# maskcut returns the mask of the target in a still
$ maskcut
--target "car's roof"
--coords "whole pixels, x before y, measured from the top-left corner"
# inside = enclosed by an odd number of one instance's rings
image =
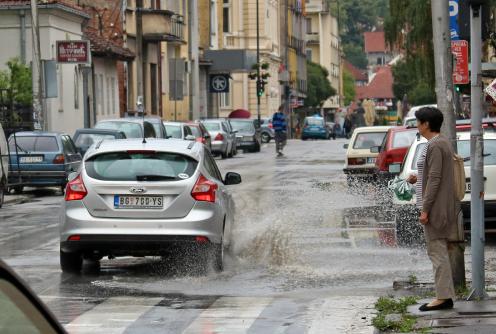
[[[65,133],[52,132],[34,131],[25,131],[21,132],[16,132],[15,134],[16,138],[18,136],[55,136],[64,135]],[[12,137],[15,135],[13,134],[10,136]]]
[[[354,132],[359,133],[363,133],[382,132],[387,132],[390,128],[391,130],[392,126],[371,126],[369,127],[360,127],[355,129]]]
[[[167,125],[182,126],[186,124],[182,122],[166,121],[161,122],[165,125]]]
[[[418,131],[417,127],[399,126],[394,126],[396,127],[392,127],[389,131],[391,132],[395,132],[414,131]]]
[[[92,146],[85,155],[85,160],[90,157],[98,154],[132,150],[152,150],[160,152],[169,152],[187,155],[199,161],[201,159],[203,147],[200,143],[193,141],[189,141],[177,139],[162,139],[150,138],[146,139],[146,143],[143,143],[143,139],[137,138],[139,139],[132,138],[134,139],[110,140],[104,140],[97,144]]]
[[[217,119],[204,119],[200,121],[202,122],[225,122],[228,120],[224,118],[219,118]]]
[[[89,134],[93,133],[102,134],[117,134],[124,133],[120,130],[110,129],[105,129],[87,128],[80,128],[75,131],[75,134],[89,133]]]
[[[141,124],[143,123],[143,119],[140,117],[127,117],[125,118],[104,119],[97,122],[98,123],[111,122],[121,122],[136,123]],[[146,118],[144,121],[148,121]]]
[[[248,122],[252,122],[256,120],[254,119],[247,119],[239,118],[235,118],[233,119],[229,119],[229,121],[235,121]]]

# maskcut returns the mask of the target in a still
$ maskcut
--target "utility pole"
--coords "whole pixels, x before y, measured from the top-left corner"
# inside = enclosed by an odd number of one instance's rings
[[[471,238],[472,272],[472,291],[469,299],[482,299],[486,297],[485,288],[484,253],[485,237],[484,214],[483,147],[482,114],[482,89],[481,56],[482,45],[481,40],[481,20],[482,8],[481,6],[484,1],[469,1],[470,5],[470,32],[471,43],[470,47],[471,53],[471,153],[470,162],[471,200]]]
[[[291,131],[293,121],[292,116],[292,112],[290,108],[291,91],[289,71],[289,22],[288,9],[289,7],[288,0],[284,0],[284,8],[283,6],[284,14],[284,35],[285,47],[284,49],[285,73],[287,76],[284,86],[284,95],[285,97],[284,106],[285,104],[284,111],[289,114],[289,128]],[[292,130],[289,134],[289,139],[293,138]]]
[[[198,119],[200,115],[199,110],[199,41],[198,0],[189,0],[188,12],[189,40],[188,42],[189,46],[189,59],[191,64],[190,83],[190,113],[189,117],[191,120]]]
[[[456,143],[456,121],[454,116],[453,103],[453,81],[452,77],[453,73],[450,32],[449,19],[449,0],[436,0],[431,2],[434,52],[436,87],[437,105],[444,117],[444,121],[441,130],[449,139],[456,153],[457,150]],[[454,287],[465,287],[464,243],[448,243],[448,251],[451,265]]]
[[[143,37],[142,16],[143,0],[136,0],[136,60],[137,82],[137,102],[141,98],[142,103],[144,104],[144,92],[143,69],[143,62],[144,64],[143,55]],[[146,106],[142,104],[143,112],[146,110]]]
[[[258,123],[260,126],[261,122],[261,115],[260,111],[261,99],[260,92],[262,85],[262,81],[260,75],[260,44],[259,11],[259,0],[256,0],[256,51],[257,73],[256,71],[257,77],[256,84],[257,106],[257,115]]]
[[[33,57],[32,60],[32,88],[33,100],[32,104],[33,110],[34,125],[35,129],[47,130],[47,125],[45,121],[45,116],[43,110],[42,74],[41,59],[40,37],[38,9],[36,0],[31,0],[31,16],[32,38]]]

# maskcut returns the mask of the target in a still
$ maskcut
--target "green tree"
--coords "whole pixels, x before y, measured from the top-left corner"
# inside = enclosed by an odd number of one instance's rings
[[[365,54],[363,50],[363,47],[358,44],[350,43],[346,43],[348,44],[343,44],[343,51],[347,60],[355,66],[361,69],[365,69],[368,65],[368,61]]]
[[[7,89],[11,90],[12,96],[15,102],[27,106],[32,104],[32,76],[30,67],[20,62],[19,58],[12,58],[6,63],[7,69],[0,72],[0,89]]]
[[[355,86],[355,79],[350,72],[346,69],[344,69],[343,74],[343,85],[344,103],[346,106],[350,104],[354,100],[356,95]]]
[[[310,61],[307,61],[307,78],[308,82],[307,97],[305,100],[305,106],[310,107],[321,107],[324,102],[330,97],[336,94],[336,90],[332,87],[328,79],[329,72],[325,68],[318,64],[314,63]]]

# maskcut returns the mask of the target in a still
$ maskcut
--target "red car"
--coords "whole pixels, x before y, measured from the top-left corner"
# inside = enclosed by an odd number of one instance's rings
[[[371,148],[371,151],[380,152],[376,160],[376,168],[375,172],[378,180],[386,181],[390,179],[400,172],[404,158],[409,148],[415,139],[418,132],[417,127],[409,127],[402,126],[389,129],[381,146]]]
[[[211,150],[211,137],[208,131],[202,123],[196,122],[187,123],[191,130],[193,135],[196,137],[196,141],[202,143],[207,147],[210,152]]]

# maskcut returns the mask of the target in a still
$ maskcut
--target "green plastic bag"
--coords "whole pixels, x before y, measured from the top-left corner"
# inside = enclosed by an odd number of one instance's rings
[[[396,176],[394,179],[388,182],[388,188],[393,191],[398,200],[405,201],[410,201],[415,193],[415,188],[409,183],[404,179],[402,179]]]

